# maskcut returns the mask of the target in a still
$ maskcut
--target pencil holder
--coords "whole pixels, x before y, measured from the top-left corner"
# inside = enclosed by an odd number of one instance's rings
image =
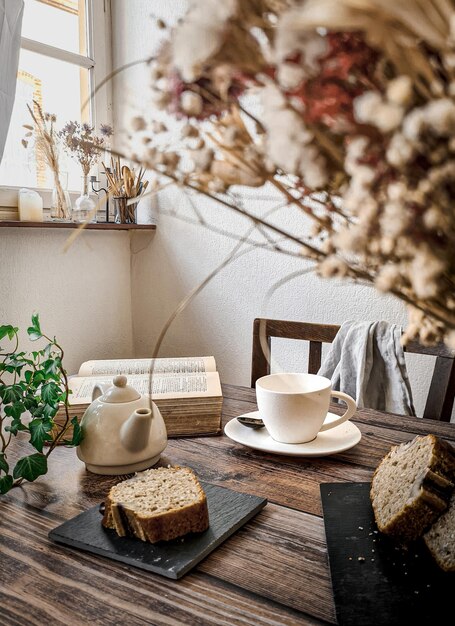
[[[137,219],[136,216],[136,212],[138,201],[128,204],[130,198],[122,196],[114,197],[114,218],[116,223],[122,223],[126,224],[131,223],[136,223]]]

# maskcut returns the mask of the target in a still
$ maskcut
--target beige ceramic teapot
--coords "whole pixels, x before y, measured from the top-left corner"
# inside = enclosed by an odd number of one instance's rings
[[[126,376],[120,375],[113,378],[113,385],[95,385],[92,395],[92,402],[85,412],[81,421],[83,439],[77,449],[77,456],[86,464],[86,469],[96,474],[117,475],[140,471],[150,467],[158,461],[167,444],[167,434],[165,424],[161,414],[155,404],[128,385]]]

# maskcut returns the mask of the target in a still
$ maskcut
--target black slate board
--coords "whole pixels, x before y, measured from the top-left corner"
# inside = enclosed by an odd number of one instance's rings
[[[438,625],[454,623],[455,575],[445,573],[434,563],[423,542],[417,542],[407,550],[397,545],[391,538],[378,532],[369,496],[370,483],[325,483],[320,486],[328,553],[337,618],[339,626],[373,626]]]
[[[171,541],[152,544],[135,539],[118,536],[114,530],[104,528],[101,524],[101,516],[98,505],[62,524],[49,533],[49,538],[53,541],[109,558],[174,579],[179,579],[225,540],[260,511],[267,503],[266,499],[237,492],[201,482],[207,497],[210,525],[209,529],[202,533],[188,535]]]

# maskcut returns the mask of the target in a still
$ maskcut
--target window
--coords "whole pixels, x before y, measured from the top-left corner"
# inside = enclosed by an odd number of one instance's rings
[[[54,113],[57,117],[57,126],[61,127],[69,120],[86,121],[95,125],[111,122],[110,85],[102,88],[90,102],[90,94],[110,71],[109,10],[109,0],[25,0],[21,47],[16,96],[3,159],[0,165],[0,207],[17,206],[17,187],[38,188],[42,194],[46,205],[51,195],[44,190],[52,188],[52,179],[48,170],[35,151],[32,143],[25,149],[21,143],[26,131],[22,125],[32,123],[27,107],[33,100],[37,101],[45,112]],[[61,157],[61,171],[68,173],[68,188],[76,191],[80,189],[81,173],[79,165],[63,153]]]

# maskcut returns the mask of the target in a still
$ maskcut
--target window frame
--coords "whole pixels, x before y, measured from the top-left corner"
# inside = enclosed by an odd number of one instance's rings
[[[81,55],[21,36],[21,48],[79,66],[88,70],[89,74],[89,90],[91,94],[112,71],[111,22],[111,0],[86,0],[87,44],[87,56]],[[95,127],[102,123],[112,125],[113,110],[112,97],[112,82],[108,81],[89,102],[91,122]],[[18,191],[21,187],[0,185],[0,220],[4,211],[18,210]],[[52,189],[36,188],[42,197],[44,208],[49,209],[51,205]],[[78,194],[72,190],[71,194],[76,198]]]

